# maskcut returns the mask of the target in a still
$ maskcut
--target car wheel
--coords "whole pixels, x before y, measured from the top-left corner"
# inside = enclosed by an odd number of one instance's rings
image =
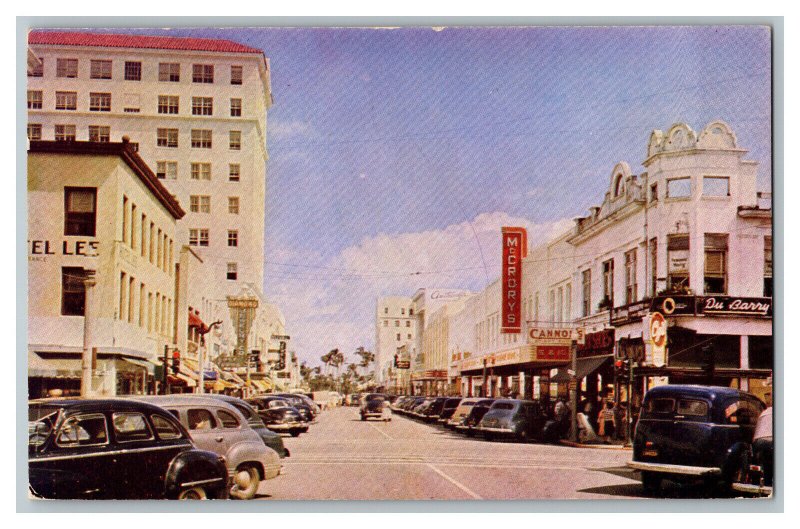
[[[301,432],[300,431],[293,430],[289,432],[292,437],[297,437],[299,436]]]
[[[202,500],[207,499],[207,495],[205,490],[201,487],[197,486],[199,487],[195,487],[181,491],[177,498],[179,500]]]
[[[475,434],[473,430],[469,429],[465,432],[468,437],[474,437]]]
[[[232,498],[245,500],[253,498],[257,491],[259,483],[259,472],[255,467],[249,466],[240,466],[234,475],[233,480],[233,485],[230,494]]]
[[[517,437],[519,442],[524,442],[522,443],[528,442],[529,438],[528,431],[524,429],[523,429],[518,433]]]
[[[493,441],[494,439],[494,435],[490,433],[485,433],[484,435],[484,439],[487,441]]]
[[[655,473],[649,472],[642,472],[642,484],[647,494],[654,495],[659,492],[662,480],[662,477]]]

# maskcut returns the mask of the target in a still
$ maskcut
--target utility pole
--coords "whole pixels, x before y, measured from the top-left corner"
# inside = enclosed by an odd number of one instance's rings
[[[208,326],[208,328],[204,331],[200,332],[201,340],[199,351],[198,365],[199,371],[199,384],[198,393],[202,394],[205,392],[204,387],[204,369],[206,346],[205,335],[209,332],[216,326],[222,324],[222,320],[217,320]]]
[[[570,440],[577,443],[578,437],[577,412],[578,401],[577,396],[577,346],[576,341],[572,340],[570,348],[571,368],[569,373],[570,375],[569,391],[570,403],[571,425],[570,432]]]
[[[96,285],[95,270],[84,270],[85,275],[83,280],[85,289],[84,310],[84,327],[83,340],[82,363],[81,396],[86,397],[92,396],[94,392],[92,387],[95,358],[93,352],[93,316],[92,312],[94,307],[93,296],[94,286]]]
[[[164,346],[163,370],[162,377],[162,381],[161,394],[164,395],[168,394],[167,390],[168,388],[167,376],[167,372],[169,368],[168,361],[169,363],[168,353],[169,355],[169,347],[167,343]]]

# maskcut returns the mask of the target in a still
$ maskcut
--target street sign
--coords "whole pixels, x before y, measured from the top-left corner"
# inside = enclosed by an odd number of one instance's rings
[[[271,339],[276,340],[290,340],[290,336],[288,335],[280,335],[272,334],[271,337]]]

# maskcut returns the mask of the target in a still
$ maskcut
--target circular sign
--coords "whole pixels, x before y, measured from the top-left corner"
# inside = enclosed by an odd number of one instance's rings
[[[651,314],[650,319],[650,336],[652,341],[655,346],[660,348],[666,346],[666,336],[667,332],[666,321],[664,317],[661,313],[656,312]]]
[[[668,315],[673,313],[676,307],[675,308],[675,303],[673,299],[671,298],[667,298],[663,301],[662,306],[662,308],[664,312],[664,313],[669,314]]]

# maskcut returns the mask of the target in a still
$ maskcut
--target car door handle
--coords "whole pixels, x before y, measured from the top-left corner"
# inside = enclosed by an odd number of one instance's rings
[[[222,436],[219,436],[215,438],[215,441],[220,442],[224,441]]]

